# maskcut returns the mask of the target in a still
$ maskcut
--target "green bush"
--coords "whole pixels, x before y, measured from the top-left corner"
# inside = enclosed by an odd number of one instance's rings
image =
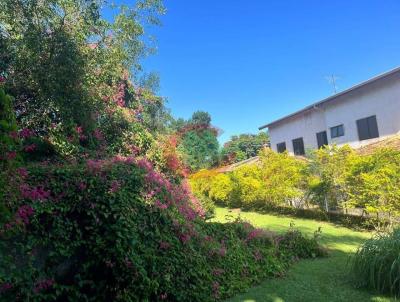
[[[351,273],[357,286],[370,288],[383,293],[390,293],[396,297],[400,297],[400,229],[396,229],[390,233],[377,235],[363,244],[352,259]]]
[[[2,301],[208,301],[221,300],[243,290],[269,276],[281,275],[291,260],[285,256],[291,253],[290,244],[279,246],[275,244],[275,238],[241,221],[227,224],[207,223],[203,220],[204,212],[195,199],[190,199],[190,193],[185,186],[172,183],[154,169],[148,161],[117,157],[112,159],[100,161],[91,160],[84,164],[48,165],[41,163],[11,171],[7,176],[11,184],[0,189],[7,198],[7,207],[13,215],[0,227],[0,284]]]

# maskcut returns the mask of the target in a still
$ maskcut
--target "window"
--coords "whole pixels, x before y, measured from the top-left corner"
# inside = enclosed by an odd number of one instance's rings
[[[292,141],[293,145],[294,154],[297,155],[304,155],[305,153],[303,138],[297,138]]]
[[[280,143],[278,143],[277,146],[277,151],[278,153],[282,153],[286,151],[286,143],[284,142]]]
[[[331,138],[335,138],[337,137],[344,136],[344,126],[342,125],[337,125],[339,126],[332,127],[330,128],[331,134]]]
[[[318,149],[319,148],[320,148],[326,145],[328,145],[328,143],[327,132],[325,131],[321,131],[323,132],[320,132],[316,134],[317,138]]]
[[[357,121],[357,126],[359,138],[360,140],[364,140],[379,137],[379,133],[377,124],[376,115],[358,120]]]

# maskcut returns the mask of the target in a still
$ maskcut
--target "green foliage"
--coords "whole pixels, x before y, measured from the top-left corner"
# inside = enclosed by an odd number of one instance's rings
[[[224,144],[221,154],[222,159],[225,163],[229,164],[241,161],[258,155],[262,148],[269,143],[269,138],[268,134],[264,132],[260,132],[260,133],[256,135],[252,134],[242,134],[238,136],[232,136],[230,140]]]
[[[201,218],[201,212],[189,198],[183,187],[171,183],[152,168],[148,161],[117,157],[106,161],[88,161],[86,165],[34,165],[25,170],[12,171],[9,177],[21,190],[8,186],[4,188],[9,199],[15,201],[7,205],[14,214],[6,224],[1,226],[0,280],[3,301],[151,301],[210,301],[221,300],[243,290],[269,276],[280,275],[292,260],[288,255],[298,255],[289,245],[276,246],[274,237],[240,221],[227,224],[207,223]],[[306,258],[312,255],[301,254]]]
[[[225,174],[211,173],[207,174],[204,170],[192,175],[191,180],[192,189],[198,194],[203,194],[211,198],[217,203],[227,205],[231,207],[243,207],[247,208],[256,207],[262,207],[284,205],[289,205],[294,199],[302,196],[304,182],[303,173],[306,165],[301,161],[299,161],[285,153],[283,154],[276,153],[270,150],[265,150],[260,153],[260,161],[258,164],[244,165],[231,172]]]
[[[318,205],[326,210],[339,207],[347,198],[345,188],[345,179],[348,172],[351,168],[352,163],[356,160],[357,156],[353,150],[348,145],[340,148],[336,146],[326,146],[326,147],[313,151],[310,156],[310,160],[308,168],[310,177],[309,180],[309,196],[312,203]]]
[[[302,217],[307,217],[325,220],[331,220],[349,226],[358,226],[368,228],[372,226],[383,227],[393,224],[400,211],[400,151],[385,149],[377,150],[374,154],[360,156],[349,147],[329,146],[325,148],[313,151],[306,160],[293,157],[285,153],[276,153],[267,149],[259,153],[259,163],[239,166],[234,171],[222,174],[211,171],[201,171],[191,176],[191,185],[193,190],[198,196],[202,194],[212,199],[215,203],[232,207],[252,208],[264,211],[270,211]],[[363,210],[368,217],[358,217],[332,212],[334,210],[346,210],[356,208]]]
[[[214,129],[202,129],[200,130],[191,130],[185,133],[182,137],[178,149],[183,155],[183,159],[186,164],[192,171],[196,171],[205,168],[209,168],[214,165],[218,162],[219,154],[219,145]]]
[[[383,293],[390,293],[396,297],[400,297],[400,229],[395,229],[393,232],[385,234],[379,234],[364,243],[352,258],[351,265],[351,273],[357,286],[370,288]]]
[[[17,131],[17,127],[15,115],[12,104],[13,100],[10,96],[6,94],[2,88],[0,88],[0,169],[2,170],[6,169],[17,155],[16,153],[18,150]]]
[[[364,207],[370,213],[388,213],[389,217],[400,214],[400,152],[396,150],[382,149],[371,155],[357,158],[352,165],[346,179],[346,192],[348,196],[347,204],[353,206]]]
[[[211,117],[209,113],[204,111],[197,111],[193,113],[191,119],[189,120],[189,124],[206,126],[210,126],[211,122]]]
[[[153,76],[143,81],[141,75],[140,59],[151,51],[145,32],[146,25],[158,24],[158,16],[165,11],[160,0],[141,0],[130,6],[117,7],[110,3],[95,0],[83,1],[74,0],[60,1],[36,1],[4,0],[0,14],[0,53],[8,55],[0,69],[0,74],[5,80],[4,86],[15,98],[14,107],[20,128],[28,128],[34,130],[37,135],[54,145],[55,151],[63,157],[86,153],[114,153],[116,149],[122,149],[123,139],[136,133],[132,123],[139,123],[152,134],[165,128],[164,122],[169,118],[169,114],[165,108],[163,99],[156,97],[147,89],[140,89],[135,87],[139,82],[147,87],[155,86],[144,84],[155,81]],[[111,23],[102,17],[101,10],[105,6],[116,13]],[[76,127],[81,129],[79,136],[74,135]],[[105,136],[100,142],[99,136]]]

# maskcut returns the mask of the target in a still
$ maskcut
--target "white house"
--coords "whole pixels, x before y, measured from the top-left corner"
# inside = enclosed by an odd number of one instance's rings
[[[271,143],[271,149],[280,152],[287,150],[290,154],[303,155],[307,149],[315,149],[327,144],[334,143],[338,145],[348,144],[355,149],[399,133],[400,129],[400,67],[380,75],[320,101],[292,114],[260,127],[261,130],[268,127]]]

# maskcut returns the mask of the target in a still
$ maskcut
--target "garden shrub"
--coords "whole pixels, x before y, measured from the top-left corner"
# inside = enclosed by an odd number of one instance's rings
[[[373,238],[366,241],[358,250],[351,260],[351,272],[354,282],[357,286],[370,288],[383,293],[390,293],[396,297],[400,297],[400,229],[396,228],[393,232],[382,234],[378,234]]]
[[[0,229],[0,293],[2,301],[207,301],[222,300],[269,276],[281,275],[293,258],[287,256],[292,250],[289,244],[278,246],[273,236],[246,223],[239,221],[227,224],[206,223],[203,218],[205,214],[202,208],[184,185],[172,183],[162,174],[156,171],[150,162],[144,159],[139,160],[129,157],[115,157],[108,160],[92,160],[79,164],[53,164],[39,163],[7,172],[9,185],[1,188],[7,200],[6,205],[12,214]],[[312,241],[310,253],[315,253]],[[310,257],[305,254],[298,254],[302,257]]]
[[[348,146],[339,147],[335,146],[329,146],[311,152],[307,160],[294,158],[286,153],[280,154],[267,149],[260,153],[260,160],[257,164],[243,165],[231,172],[223,173],[218,173],[214,170],[203,170],[191,176],[190,183],[193,190],[199,196],[203,195],[208,197],[217,204],[230,207],[238,207],[248,210],[269,211],[281,214],[314,219],[330,221],[352,227],[370,228],[380,228],[395,224],[400,214],[400,151],[388,149],[376,150],[373,154],[360,156]],[[352,208],[363,209],[363,216],[357,216],[340,213]]]

